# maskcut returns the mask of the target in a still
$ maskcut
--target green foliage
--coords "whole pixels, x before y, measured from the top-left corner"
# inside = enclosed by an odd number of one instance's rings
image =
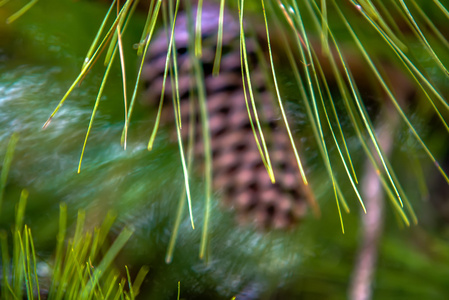
[[[67,209],[65,204],[60,205],[59,232],[56,238],[57,242],[55,258],[49,262],[42,261],[37,258],[31,230],[24,222],[25,213],[29,192],[24,189],[16,206],[15,224],[12,230],[12,236],[4,230],[0,231],[2,274],[1,291],[2,299],[22,299],[25,295],[27,299],[40,299],[44,297],[48,299],[135,299],[139,292],[140,286],[149,270],[145,266],[141,268],[133,285],[126,265],[127,280],[121,276],[119,270],[114,266],[113,261],[134,232],[126,227],[118,234],[111,246],[108,242],[108,235],[115,218],[112,214],[108,214],[101,226],[91,229],[85,228],[85,212],[79,210],[75,232],[72,237],[66,237],[67,225]],[[14,148],[17,141],[17,135],[13,135],[10,140],[6,158],[2,170],[2,178],[6,179],[9,167],[13,157]],[[39,275],[38,267],[46,269]],[[12,247],[8,247],[8,240],[12,240]],[[45,280],[49,285],[41,284]],[[126,281],[128,281],[128,290],[126,290]],[[52,266],[50,271],[49,264]]]
[[[101,227],[86,231],[83,227],[85,214],[80,211],[77,221],[77,227],[73,237],[65,237],[67,212],[65,205],[61,205],[60,228],[57,238],[57,248],[54,260],[45,262],[37,258],[30,227],[24,224],[24,215],[28,192],[24,189],[17,208],[16,222],[12,236],[12,259],[9,251],[8,243],[9,235],[3,230],[0,236],[2,252],[3,280],[1,286],[2,299],[22,299],[24,292],[27,299],[41,299],[44,295],[46,299],[133,299],[137,296],[144,277],[149,271],[147,267],[142,267],[133,285],[128,270],[126,266],[127,279],[121,276],[119,271],[112,263],[118,253],[130,237],[133,232],[125,227],[109,247],[106,238],[113,221],[112,215],[105,219]],[[42,284],[44,280],[49,285]],[[38,268],[41,270],[39,275]]]
[[[156,299],[169,295],[167,287],[187,276],[191,282],[183,284],[195,296],[217,287],[217,298],[232,295],[252,284],[248,278],[263,283],[286,282],[290,297],[344,299],[354,258],[359,224],[357,215],[343,215],[359,203],[365,211],[365,200],[360,182],[364,175],[363,166],[367,160],[374,166],[392,209],[386,215],[388,229],[381,244],[379,268],[374,294],[383,299],[395,299],[399,293],[406,298],[424,298],[430,290],[435,299],[444,299],[449,292],[445,283],[448,245],[444,238],[433,236],[446,234],[439,215],[420,201],[429,197],[429,183],[439,180],[429,165],[434,164],[444,186],[448,180],[440,160],[447,147],[447,85],[448,75],[447,8],[439,1],[414,1],[410,5],[404,1],[242,1],[228,5],[241,20],[242,80],[250,86],[251,74],[245,52],[245,40],[256,34],[257,29],[242,24],[247,19],[254,18],[264,25],[265,44],[259,46],[269,49],[266,70],[286,127],[293,145],[302,145],[301,162],[305,162],[304,178],[316,192],[322,211],[322,219],[307,218],[300,229],[291,233],[260,233],[236,227],[229,216],[215,208],[210,184],[211,169],[206,167],[204,184],[192,174],[191,159],[178,134],[179,160],[175,148],[165,144],[167,133],[158,129],[162,99],[154,127],[138,104],[140,72],[135,73],[134,63],[142,68],[145,54],[160,22],[172,35],[179,3],[174,1],[150,1],[145,23],[137,9],[137,1],[112,2],[109,9],[96,4],[76,3],[84,11],[86,20],[95,19],[97,23],[64,28],[65,38],[54,33],[54,26],[64,22],[64,5],[75,7],[71,1],[54,3],[54,19],[48,20],[45,30],[53,33],[41,44],[29,44],[36,57],[50,51],[51,68],[23,73],[11,67],[1,76],[3,83],[18,82],[31,92],[13,96],[25,102],[1,106],[12,109],[0,113],[0,120],[6,129],[13,119],[24,140],[11,139],[3,162],[0,185],[0,205],[2,217],[11,212],[11,200],[15,187],[21,194],[11,237],[5,229],[1,236],[3,277],[2,296],[38,298],[45,287],[52,299],[70,298],[135,297],[148,269],[142,268],[132,286],[128,269],[119,273],[112,263],[120,250],[128,250],[129,259],[137,265],[148,260],[173,262],[170,270],[160,267],[154,274],[162,288],[147,292]],[[67,200],[67,206],[61,205],[54,259],[47,263],[41,262],[33,241],[51,240],[57,217],[39,221],[32,235],[25,221],[38,216],[26,216],[25,205],[35,213],[36,206],[49,203],[48,214],[55,214],[54,201]],[[190,54],[196,67],[195,76],[203,112],[203,132],[208,130],[203,78],[199,67],[201,44],[199,38],[191,41]],[[114,243],[108,243],[114,217],[89,211],[103,211],[105,207],[118,211],[119,224],[136,224],[138,237],[131,237],[132,230],[119,228]],[[172,87],[177,85],[175,45],[169,42],[164,80],[172,80]],[[390,126],[395,144],[391,153],[383,149],[377,132],[381,121]],[[42,1],[15,23],[40,23],[38,16],[51,8]],[[38,270],[40,263],[52,267],[48,285],[42,285]],[[7,176],[15,146],[20,154],[8,190]],[[260,152],[269,173],[270,151],[261,140]],[[211,269],[198,267],[198,243],[201,257],[213,263]],[[397,224],[414,225],[419,221],[423,227],[395,231]],[[253,124],[254,136],[264,138],[256,117]],[[257,98],[250,94],[247,100],[249,111],[257,106]],[[222,43],[219,38],[215,70],[218,74]],[[141,59],[137,64],[129,46],[133,42]],[[60,95],[64,95],[52,114],[48,108]],[[55,40],[60,47],[56,53],[46,47]],[[38,202],[29,200],[24,186],[30,189],[30,198],[39,193]],[[39,36],[25,28],[27,41]],[[123,92],[123,99],[114,103],[108,100]],[[67,72],[59,73],[52,68],[62,64]],[[70,36],[80,40],[72,46],[67,46]],[[67,233],[72,223],[77,223],[73,236]],[[120,152],[117,139],[129,151]],[[186,201],[191,215],[186,223]],[[346,235],[340,235],[339,218]],[[298,110],[298,115],[288,113],[291,107]],[[435,116],[438,125],[427,125]],[[77,157],[79,177],[74,176]],[[423,274],[429,274],[430,279],[422,283]],[[403,91],[415,94],[411,101]],[[42,146],[47,141],[58,141],[50,146]],[[305,142],[298,143],[298,135],[304,136]],[[39,85],[31,76],[41,76]],[[76,220],[71,215],[81,207]],[[0,132],[1,142],[6,145],[4,134]],[[307,124],[300,128],[298,124],[305,119]],[[29,81],[40,89],[30,89]],[[120,277],[126,273],[128,284]],[[128,34],[135,35],[126,44]],[[148,146],[139,142],[148,138]],[[45,123],[46,131],[37,130]],[[89,28],[100,28],[96,34]],[[108,105],[100,105],[106,97]],[[88,55],[79,55],[88,48]],[[394,112],[384,119],[385,112]],[[129,239],[132,246],[123,246]],[[175,108],[180,101],[174,97]],[[365,88],[371,95],[364,97]],[[202,29],[192,26],[192,32]],[[105,12],[104,20],[97,20]],[[70,87],[66,93],[61,88]]]

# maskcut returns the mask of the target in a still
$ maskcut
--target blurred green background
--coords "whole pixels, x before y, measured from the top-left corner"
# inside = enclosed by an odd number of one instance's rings
[[[183,184],[183,180],[177,145],[169,141],[169,133],[162,128],[154,149],[148,153],[146,146],[153,124],[154,113],[137,104],[131,125],[127,151],[120,146],[120,137],[124,118],[120,66],[116,64],[103,97],[87,146],[81,174],[76,171],[91,111],[102,76],[102,65],[98,64],[71,96],[46,130],[40,129],[79,72],[86,52],[107,10],[106,4],[93,1],[42,0],[14,23],[7,25],[4,20],[24,4],[19,1],[3,6],[0,12],[0,157],[4,158],[8,140],[16,132],[19,138],[7,183],[0,219],[0,227],[9,232],[15,217],[14,210],[22,188],[27,188],[30,193],[24,222],[32,228],[38,259],[51,264],[58,228],[59,203],[66,202],[69,213],[69,224],[75,220],[78,209],[85,209],[87,226],[94,227],[102,221],[108,211],[112,210],[118,216],[111,237],[127,224],[136,231],[114,264],[121,270],[126,263],[134,276],[143,264],[151,268],[143,284],[141,295],[142,299],[176,299],[177,281],[181,281],[181,299],[228,299],[241,293],[240,299],[346,299],[361,238],[360,208],[355,197],[348,197],[352,212],[343,215],[346,232],[342,234],[330,180],[326,176],[311,133],[301,105],[287,97],[290,113],[297,117],[292,124],[304,145],[308,169],[322,213],[321,217],[308,216],[297,229],[287,232],[261,232],[237,225],[231,212],[223,210],[214,199],[207,264],[198,258],[204,197],[201,179],[194,177],[192,182],[194,214],[198,229],[192,230],[186,212],[181,228],[172,264],[165,264],[165,256]],[[383,229],[379,244],[379,255],[373,280],[373,299],[447,299],[449,295],[449,239],[447,204],[448,186],[412,139],[406,127],[400,125],[391,160],[418,217],[419,224],[406,228],[400,225],[390,205],[385,205]],[[410,114],[428,145],[444,164],[447,147],[447,134],[426,110],[413,111],[411,106]],[[135,13],[124,40],[129,86],[133,86],[139,59],[132,47],[139,40],[145,19],[144,13]],[[412,171],[409,157],[413,154],[420,161],[429,194],[422,193]],[[356,153],[361,151],[355,136],[347,137],[359,173],[363,172],[364,158]],[[290,81],[289,76],[280,74],[280,80],[288,96]],[[434,65],[429,63],[429,74],[436,81],[439,77]],[[441,25],[448,20],[436,14],[434,22]],[[449,60],[449,53],[446,48],[440,53],[445,61]],[[445,76],[439,84],[445,86],[448,80]],[[347,120],[342,120],[343,126],[349,127]]]

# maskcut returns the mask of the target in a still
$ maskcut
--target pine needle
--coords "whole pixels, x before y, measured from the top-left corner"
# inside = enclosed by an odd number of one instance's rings
[[[449,178],[434,157],[430,150],[424,142],[411,123],[407,117],[402,109],[397,102],[391,91],[388,87],[367,53],[365,49],[358,39],[355,33],[350,25],[347,21],[343,16],[337,5],[335,5],[339,14],[344,22],[348,30],[356,43],[356,44],[372,71],[383,88],[388,95],[403,120],[407,125],[419,143],[425,151],[437,168],[448,184],[449,182]],[[380,150],[375,139],[375,137],[371,130],[369,130],[370,135],[375,145],[377,151],[380,156],[383,165],[392,184],[396,194],[401,201],[401,198],[393,181],[390,172],[386,169],[386,165],[382,155],[380,154]],[[358,105],[359,109],[361,109],[360,100],[355,101]],[[366,123],[368,129],[370,124]],[[368,122],[365,118],[364,122]]]
[[[145,25],[149,28],[144,28],[144,32],[148,32],[146,39],[145,45],[138,72],[134,88],[133,93],[129,107],[128,113],[128,117],[126,119],[122,132],[121,141],[121,145],[126,145],[126,139],[130,121],[137,96],[138,92],[138,88],[140,83],[140,79],[142,71],[149,45],[150,41],[151,41],[155,26],[162,2],[162,0],[157,0],[157,2],[152,15],[151,20]]]
[[[172,43],[173,65],[173,72],[171,68],[171,76],[174,72],[174,77],[170,76],[171,80],[171,84],[173,92],[173,105],[175,118],[175,122],[178,142],[179,150],[184,177],[185,183],[185,190],[187,198],[188,206],[192,229],[195,229],[192,209],[190,188],[189,179],[189,172],[187,167],[184,153],[181,129],[182,128],[181,123],[180,103],[179,96],[179,90],[177,69],[176,56],[176,50],[175,45],[176,44]],[[175,23],[180,1],[177,0],[174,14],[172,22],[173,22],[172,28],[172,36],[174,35]]]
[[[182,219],[184,211],[186,194],[185,191],[185,185],[184,189],[181,195],[178,204],[175,220],[173,227],[172,232],[168,246],[166,255],[165,260],[167,264],[172,262],[174,250],[179,231],[179,229]],[[194,147],[195,131],[195,118],[190,118],[189,123],[189,129],[187,153],[188,153],[187,164],[188,173],[190,174],[190,172],[193,162]],[[193,116],[195,109],[193,97],[193,93],[191,91],[189,100],[190,106],[190,111]]]
[[[6,23],[9,24],[10,24],[16,20],[20,17],[36,4],[38,0],[32,0],[24,6],[19,10],[8,18],[7,17]],[[5,3],[1,3],[0,6],[4,4]]]
[[[13,158],[15,148],[19,139],[18,134],[14,133],[13,133],[10,138],[7,146],[6,153],[3,162],[0,177],[0,214],[1,214],[4,195],[5,190],[8,176],[11,165]]]
[[[147,147],[150,152],[152,150],[157,133],[159,127],[162,110],[164,99],[165,90],[167,75],[168,75],[171,53],[173,49],[173,44],[175,27],[176,19],[176,14],[171,29],[171,34],[168,45],[166,58],[164,72],[160,98],[159,105],[154,126]]]
[[[68,97],[75,88],[83,79],[87,74],[94,63],[105,47],[112,36],[112,32],[113,32],[117,24],[119,19],[117,18],[114,23],[110,28],[108,32],[105,36],[95,52],[87,63],[85,62],[83,67],[81,71],[59,103],[48,119],[43,126],[42,129],[46,129],[49,125],[53,118],[66,101]]]
[[[91,59],[93,54],[97,47],[99,40],[100,42],[101,33],[103,32],[107,22],[111,14],[112,10],[115,6],[115,4],[116,0],[113,0],[107,13],[103,20],[91,45],[87,53],[83,63],[82,68],[84,68],[85,64]]]
[[[266,32],[267,40],[269,55],[271,69],[277,98],[283,120],[289,137],[290,143],[291,143],[298,167],[302,178],[305,185],[308,185],[308,182],[295,144],[287,118],[283,105],[277,81],[272,54],[271,47],[269,30],[267,21],[265,9],[264,0],[261,0]]]
[[[243,88],[243,93],[245,97],[245,101],[247,109],[249,119],[253,132],[261,157],[269,176],[272,183],[275,183],[275,178],[271,163],[270,157],[267,148],[264,136],[259,119],[252,87],[251,80],[250,72],[246,48],[245,35],[243,24],[243,20],[244,0],[241,0],[239,10],[240,36],[240,48],[241,64]],[[257,132],[254,125],[252,114],[254,117],[257,128]],[[249,103],[247,96],[248,92],[250,101]],[[260,136],[260,142],[258,141]]]
[[[77,173],[79,174],[81,171],[81,167],[82,161],[87,143],[88,138],[92,128],[95,116],[97,112],[102,95],[111,69],[116,52],[117,48],[115,48],[112,58],[109,62],[109,64],[107,67],[102,80],[99,91],[98,91],[96,100],[92,112],[87,131],[84,141],[79,161]]]
[[[422,43],[427,50],[429,54],[429,56],[433,58],[437,64],[445,74],[447,76],[449,76],[449,72],[433,49],[433,48],[429,43],[418,25],[415,20],[408,7],[403,0],[399,0],[400,3],[410,22],[411,22],[413,26],[413,30],[417,33]]]
[[[295,3],[293,3],[294,7],[293,8],[294,16],[299,27],[299,33],[301,34],[307,53],[307,58],[300,43],[297,44],[301,54],[301,58],[304,62],[308,62],[304,66],[304,70],[307,82],[308,82],[309,93],[312,104],[313,114],[313,119],[317,129],[318,137],[319,144],[323,152],[323,156],[326,168],[331,179],[333,183],[334,191],[335,191],[337,184],[337,180],[336,180],[325,140],[322,126],[316,99],[315,92],[313,88],[313,81],[311,75],[309,71],[308,64],[311,64],[313,61],[310,47],[303,23],[301,17],[299,9]],[[345,199],[341,197],[337,197],[336,200],[337,201]],[[342,221],[341,212],[339,212],[341,222]],[[344,229],[344,225],[342,223],[342,232]],[[312,71],[315,72],[315,70],[312,66]]]
[[[198,0],[197,8],[197,12],[195,30],[195,56],[199,58],[202,56],[202,12],[203,0]]]
[[[211,142],[208,112],[206,102],[206,92],[203,71],[198,57],[194,53],[189,52],[190,57],[193,67],[193,71],[196,84],[196,89],[198,94],[198,98],[200,113],[202,136],[204,147],[205,162],[204,175],[205,191],[204,195],[205,199],[203,228],[202,230],[199,255],[200,259],[204,259],[208,242],[209,228],[211,208],[212,188],[212,159]],[[188,21],[189,36],[193,36],[193,22],[191,14],[187,13]],[[186,10],[191,13],[191,7],[189,2],[186,2]],[[191,39],[189,42],[189,49],[195,49]]]
[[[222,53],[223,39],[223,32],[224,12],[225,0],[220,0],[220,7],[219,18],[217,36],[217,41],[216,52],[214,61],[213,70],[212,72],[213,76],[218,76],[220,67]]]

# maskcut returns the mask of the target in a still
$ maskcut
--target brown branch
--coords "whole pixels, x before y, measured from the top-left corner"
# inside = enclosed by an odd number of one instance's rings
[[[378,255],[378,251],[379,241],[382,234],[383,224],[384,196],[384,191],[375,167],[370,162],[366,162],[365,171],[362,183],[362,190],[367,213],[362,215],[361,242],[353,272],[349,292],[350,299],[355,300],[370,300],[372,297],[372,283],[375,272]],[[379,143],[386,157],[389,157],[393,147],[393,143],[398,121],[397,113],[387,105],[384,105],[383,117],[377,133]]]

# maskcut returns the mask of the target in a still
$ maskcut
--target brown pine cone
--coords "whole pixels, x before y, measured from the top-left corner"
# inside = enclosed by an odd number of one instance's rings
[[[259,117],[270,155],[276,182],[272,183],[261,157],[249,119],[244,94],[240,54],[240,30],[238,18],[225,10],[223,32],[223,52],[218,77],[212,74],[216,49],[219,14],[219,6],[205,2],[203,7],[202,20],[202,53],[201,60],[205,86],[211,140],[213,171],[213,186],[222,201],[234,209],[239,221],[252,222],[260,228],[290,228],[306,214],[307,201],[314,201],[313,196],[308,186],[304,185],[287,132],[280,115],[276,98],[267,87],[264,71],[257,63],[256,54],[256,41],[250,38],[246,38],[246,44],[252,87]],[[195,154],[196,162],[202,164],[204,151],[197,98],[188,95],[196,95],[196,82],[191,59],[194,49],[189,48],[194,38],[189,34],[188,18],[185,12],[180,12],[176,21],[174,39],[177,51],[177,57],[181,118],[183,126],[182,137],[187,140],[190,118],[194,118],[195,128]],[[156,110],[159,104],[168,45],[167,33],[163,29],[151,39],[142,75],[146,89],[143,102]],[[167,77],[162,116],[162,122],[167,125],[175,126],[170,78]],[[196,17],[196,6],[192,14],[193,23]]]

